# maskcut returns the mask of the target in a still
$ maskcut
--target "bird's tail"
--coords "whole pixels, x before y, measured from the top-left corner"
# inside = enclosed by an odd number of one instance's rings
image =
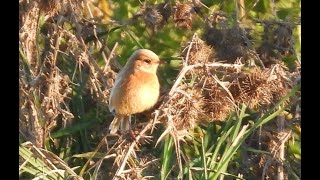
[[[119,129],[119,127],[122,132],[125,131],[129,130],[131,125],[131,116],[115,116],[115,117],[111,123],[109,127],[110,133],[111,134],[116,134],[116,133]]]

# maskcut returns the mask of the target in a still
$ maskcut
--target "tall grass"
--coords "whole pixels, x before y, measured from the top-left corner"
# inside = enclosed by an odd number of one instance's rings
[[[300,88],[300,85],[296,85],[291,91],[291,92],[278,102],[268,111],[264,113],[261,117],[254,119],[248,113],[246,105],[242,105],[240,112],[231,114],[228,121],[222,124],[214,123],[209,123],[204,126],[196,128],[192,135],[191,139],[186,138],[186,142],[180,151],[185,153],[181,155],[183,156],[185,161],[184,166],[184,175],[182,179],[223,179],[226,175],[233,179],[245,179],[240,171],[236,174],[229,173],[228,168],[232,161],[236,162],[236,155],[245,150],[240,148],[246,139],[254,132],[259,130],[259,128],[273,120],[289,107],[283,103],[298,92]],[[167,137],[163,149],[164,154],[163,155],[161,174],[161,179],[165,179],[175,166],[177,166],[176,161],[176,157],[171,153],[174,145],[172,142],[172,138]],[[244,123],[244,119],[246,119],[246,123]]]

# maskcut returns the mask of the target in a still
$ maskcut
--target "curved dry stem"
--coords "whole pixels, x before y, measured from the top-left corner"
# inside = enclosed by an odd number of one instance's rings
[[[121,164],[119,169],[117,171],[113,179],[114,180],[118,179],[118,178],[123,172],[126,164],[129,157],[133,152],[134,151],[134,147],[138,144],[138,142],[141,138],[142,137],[143,137],[145,133],[153,127],[153,121],[149,121],[148,123],[135,139],[131,144],[128,149],[125,156],[124,157]]]

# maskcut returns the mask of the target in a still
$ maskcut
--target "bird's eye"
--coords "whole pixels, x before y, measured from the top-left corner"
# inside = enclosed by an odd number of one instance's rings
[[[149,59],[143,59],[143,61],[149,64],[151,63],[151,60]]]

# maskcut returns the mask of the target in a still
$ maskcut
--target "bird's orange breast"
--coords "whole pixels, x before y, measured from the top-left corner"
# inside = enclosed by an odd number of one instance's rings
[[[114,87],[112,90],[110,100],[110,104],[109,106],[113,108],[117,114],[122,115],[129,115],[133,114],[140,113],[149,109],[152,108],[157,101],[159,96],[159,91],[160,85],[156,74],[153,74],[141,71],[138,71],[131,74],[122,74],[118,77]]]

